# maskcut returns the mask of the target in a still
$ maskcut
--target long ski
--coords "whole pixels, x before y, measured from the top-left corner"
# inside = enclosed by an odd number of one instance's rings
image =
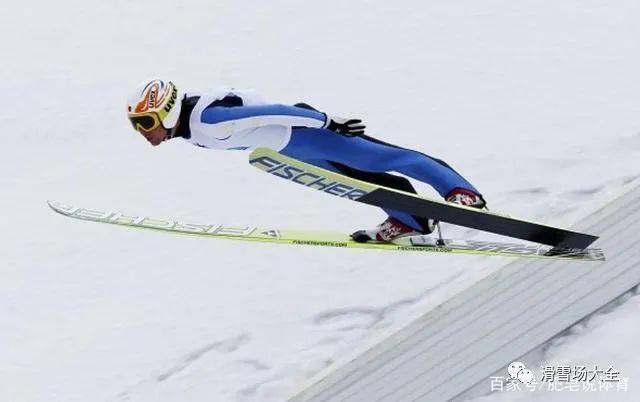
[[[351,240],[347,234],[331,232],[293,230],[250,226],[233,226],[218,224],[189,223],[171,219],[162,219],[110,211],[83,208],[52,201],[48,201],[49,207],[58,213],[71,218],[132,228],[153,230],[163,232],[221,239],[314,246],[378,250],[389,251],[464,254],[495,256],[538,258],[550,258],[567,260],[594,261],[604,260],[604,254],[599,249],[575,250],[564,250],[549,256],[550,247],[544,246],[444,239],[442,244],[435,243],[434,239],[423,236],[402,239],[398,244],[382,243],[358,243]]]
[[[355,179],[314,166],[286,156],[266,148],[258,148],[251,153],[249,159],[250,164],[266,172],[293,182],[339,197],[379,207],[403,211],[416,216],[435,219],[440,221],[551,246],[561,249],[585,249],[596,240],[597,236],[577,232],[519,219],[501,214],[437,200]]]

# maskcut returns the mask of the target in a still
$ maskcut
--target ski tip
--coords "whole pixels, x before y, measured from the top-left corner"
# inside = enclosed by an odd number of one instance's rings
[[[58,202],[50,200],[46,200],[48,206],[52,209],[56,211],[57,211],[60,209],[59,205],[62,205]]]
[[[69,208],[58,202],[50,200],[47,200],[47,205],[55,212],[63,215],[67,215],[69,214],[65,212],[65,209]]]

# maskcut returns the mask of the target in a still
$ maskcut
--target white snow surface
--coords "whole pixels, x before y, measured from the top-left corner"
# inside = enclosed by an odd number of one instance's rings
[[[321,369],[397,328],[511,260],[506,259],[293,247],[172,236],[70,220],[50,212],[44,201],[52,199],[84,206],[194,221],[350,231],[382,221],[381,211],[291,185],[249,167],[246,153],[205,150],[175,140],[154,149],[131,130],[123,106],[130,89],[145,78],[168,77],[189,91],[222,86],[253,88],[272,100],[285,103],[305,101],[332,114],[364,117],[370,135],[445,159],[478,186],[493,209],[562,226],[569,225],[607,201],[640,175],[640,3],[634,1],[567,0],[559,2],[502,0],[442,2],[368,0],[309,2],[280,1],[26,1],[0,4],[0,125],[1,174],[0,401],[282,401]],[[616,310],[616,322],[604,322],[580,335],[584,348],[565,343],[560,358],[599,364],[611,363],[637,370],[638,301]],[[449,235],[484,238],[482,233],[451,229]],[[603,335],[609,344],[600,354],[588,352],[602,344]]]

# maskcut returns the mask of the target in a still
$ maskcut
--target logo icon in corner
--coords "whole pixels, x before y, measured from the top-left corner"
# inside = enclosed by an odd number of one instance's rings
[[[510,376],[512,381],[518,381],[524,384],[530,384],[534,380],[534,376],[533,372],[525,367],[524,363],[520,362],[513,362],[508,366],[507,371]]]

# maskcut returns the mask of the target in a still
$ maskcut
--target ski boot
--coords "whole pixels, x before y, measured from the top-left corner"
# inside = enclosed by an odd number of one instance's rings
[[[405,224],[394,218],[390,217],[375,228],[366,230],[359,230],[351,234],[352,239],[357,242],[363,243],[371,241],[386,242],[392,242],[395,240],[400,238],[414,236],[431,233],[435,225],[433,220],[428,220],[428,227],[423,233]]]
[[[486,206],[486,202],[481,195],[469,190],[462,188],[455,188],[447,194],[445,198],[446,201],[460,205],[472,207],[480,209],[484,209]]]

